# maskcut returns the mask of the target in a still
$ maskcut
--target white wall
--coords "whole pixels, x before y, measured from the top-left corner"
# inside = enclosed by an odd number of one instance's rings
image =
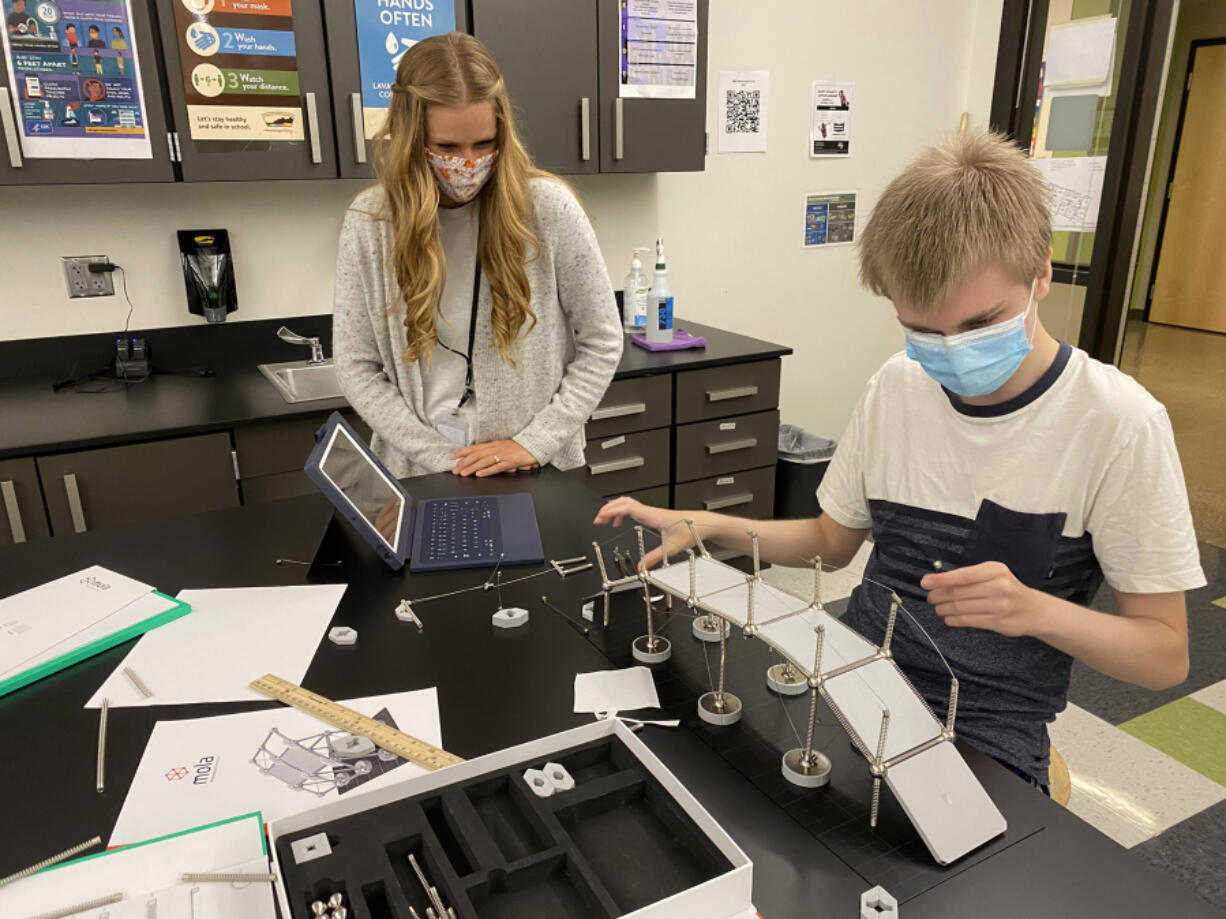
[[[781,404],[783,420],[838,438],[866,381],[886,357],[901,348],[902,337],[889,302],[870,295],[859,286],[854,247],[802,249],[803,195],[810,191],[858,190],[858,224],[886,185],[922,146],[956,130],[964,109],[973,124],[987,123],[1002,4],[997,0],[931,0],[923,3],[871,0],[848,4],[783,0],[715,0],[711,5],[708,84],[715,90],[720,70],[770,70],[768,151],[764,154],[717,154],[715,92],[709,95],[708,125],[713,135],[705,173],[661,175],[658,205],[678,314],[793,346],[796,354],[784,359]],[[807,155],[809,97],[813,80],[854,81],[852,156],[842,160],[812,161]]]
[[[592,218],[614,285],[620,287],[633,245],[648,245],[663,232],[680,316],[793,345],[797,353],[784,361],[782,408],[784,419],[838,437],[865,380],[902,343],[890,306],[859,289],[853,248],[807,251],[800,248],[804,192],[853,188],[860,192],[861,219],[884,186],[920,146],[956,129],[961,111],[969,110],[973,124],[987,121],[1002,0],[869,0],[852,4],[822,0],[712,0],[708,85],[712,150],[705,173],[584,177],[571,180]],[[335,242],[345,205],[363,184],[346,181],[14,188],[0,189],[0,340],[109,331],[121,326],[127,308],[121,297],[71,301],[66,296],[59,256],[100,253],[129,268],[129,289],[137,308],[132,327],[150,328],[199,322],[186,312],[174,230],[225,226],[235,247],[240,310],[230,322],[327,312],[330,308]],[[718,155],[715,98],[721,69],[771,71],[769,153]],[[854,155],[844,161],[816,162],[807,159],[808,99],[814,78],[856,82]]]

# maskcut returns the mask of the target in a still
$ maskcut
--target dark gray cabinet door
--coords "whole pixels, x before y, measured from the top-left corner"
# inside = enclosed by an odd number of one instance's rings
[[[46,504],[54,536],[231,507],[239,504],[228,432],[41,457],[36,461],[45,490]]]
[[[596,173],[600,168],[597,132],[598,95],[596,6],[589,0],[473,0],[473,34],[488,47],[500,67],[514,108],[517,130],[539,168],[562,174]]]
[[[597,0],[599,13],[600,123],[600,172],[652,172],[701,171],[705,166],[708,0],[698,0],[698,19],[699,35],[695,98],[691,100],[619,98],[619,55],[621,39],[621,0]]]
[[[193,33],[193,20],[182,0],[156,0],[170,99],[184,181],[201,181],[336,178],[338,174],[321,0],[281,0],[268,6],[292,10],[292,32],[287,16],[226,13],[218,3],[205,19],[209,29]],[[208,132],[234,131],[239,139],[218,139],[194,138],[189,108],[219,125]]]
[[[0,547],[11,545],[49,536],[49,530],[34,460],[29,458],[0,461]]]
[[[326,4],[324,11],[331,80],[331,88],[336,135],[339,173],[342,178],[368,178],[374,175],[372,142],[366,139],[361,92],[362,85],[359,60],[355,4],[351,0],[337,0]],[[456,31],[469,32],[467,6],[462,0],[457,0],[455,7]]]
[[[20,122],[22,101],[27,91],[26,86],[9,86],[8,67],[0,63],[0,185],[85,184],[128,182],[170,182],[175,178],[168,142],[164,87],[159,66],[150,0],[134,0],[131,5],[133,34],[127,39],[135,45],[140,66],[140,81],[145,103],[145,127],[150,140],[152,159],[34,159],[23,154],[19,138],[22,133]],[[81,64],[93,61],[81,47]]]

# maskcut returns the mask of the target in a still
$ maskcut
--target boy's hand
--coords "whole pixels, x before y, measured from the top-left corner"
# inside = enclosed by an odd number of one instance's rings
[[[1034,635],[1037,629],[1038,606],[1035,602],[1037,592],[1021,583],[1002,562],[984,562],[979,564],[941,573],[929,573],[921,579],[920,586],[929,591],[927,600],[948,626],[981,628],[1012,637]]]
[[[599,511],[593,522],[598,525],[609,524],[619,527],[627,517],[651,531],[665,530],[670,556],[693,546],[688,530],[683,524],[685,513],[645,505],[634,499],[624,496],[609,500]],[[639,568],[650,568],[660,563],[664,555],[660,546],[646,554]]]

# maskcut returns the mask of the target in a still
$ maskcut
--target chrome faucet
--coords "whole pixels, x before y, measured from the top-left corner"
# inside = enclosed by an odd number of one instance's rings
[[[276,333],[278,338],[287,343],[311,347],[311,357],[308,363],[313,365],[326,363],[322,345],[318,337],[307,337],[299,335],[283,325]]]

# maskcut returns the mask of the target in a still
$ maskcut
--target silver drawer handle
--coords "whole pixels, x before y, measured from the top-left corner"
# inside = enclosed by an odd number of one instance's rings
[[[645,459],[639,455],[595,464],[589,464],[589,472],[593,476],[641,467],[645,465]]]
[[[624,157],[624,122],[623,99],[617,98],[614,104],[615,138],[614,160],[622,160]]]
[[[753,503],[754,495],[751,493],[745,493],[736,495],[713,499],[704,500],[704,510],[716,510]]]
[[[74,531],[76,533],[83,533],[87,530],[80,493],[75,473],[65,473],[63,477],[64,484]]]
[[[648,406],[643,401],[623,404],[599,407],[591,415],[591,421],[597,421],[640,414],[646,412]]]
[[[709,402],[715,402],[754,396],[759,393],[759,387],[755,384],[748,385],[719,390],[707,390],[707,397]]]
[[[583,97],[581,100],[581,159],[588,162],[591,158],[590,102],[590,97]]]
[[[0,86],[0,121],[8,150],[10,164],[12,168],[23,168],[23,162],[20,145],[15,123],[12,105],[8,89]]]
[[[0,482],[0,492],[3,498],[13,542],[17,544],[25,542],[26,538],[23,524],[13,482],[11,479]]]
[[[351,93],[351,105],[353,129],[353,139],[355,146],[355,161],[359,164],[367,163],[366,143],[364,131],[364,112],[360,93]]]
[[[321,141],[318,123],[318,115],[316,99],[316,94],[312,92],[303,93],[303,98],[305,103],[312,163],[317,164],[322,163]]]
[[[755,437],[747,437],[742,439],[716,444],[707,444],[707,450],[708,454],[718,454],[737,451],[745,449],[750,449],[757,446],[759,440]]]

